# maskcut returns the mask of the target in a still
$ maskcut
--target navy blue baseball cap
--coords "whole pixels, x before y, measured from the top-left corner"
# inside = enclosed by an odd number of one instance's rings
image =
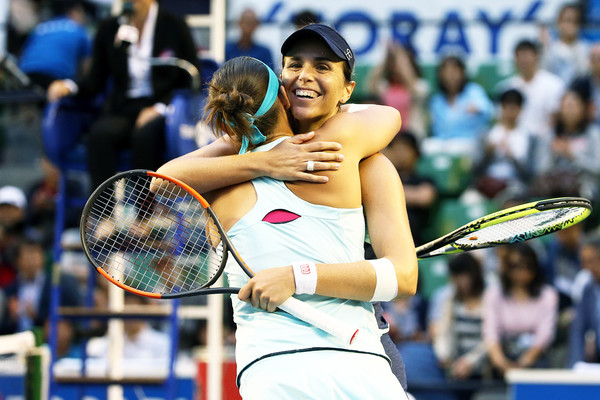
[[[329,26],[322,24],[317,23],[313,24],[310,24],[292,33],[283,43],[281,49],[281,53],[285,56],[298,41],[310,36],[321,38],[336,55],[347,63],[351,71],[353,71],[355,60],[354,53],[347,42],[336,30]]]

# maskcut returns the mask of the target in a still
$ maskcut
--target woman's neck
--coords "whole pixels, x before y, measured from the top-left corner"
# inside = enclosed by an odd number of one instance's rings
[[[323,126],[327,120],[328,120],[340,111],[337,108],[336,111],[326,116],[322,116],[312,119],[308,119],[300,121],[294,118],[293,133],[300,134],[315,131]]]
[[[530,298],[530,294],[525,286],[518,286],[514,285],[511,291],[512,297],[516,299],[517,300],[522,300],[520,301],[526,300]]]
[[[273,129],[272,133],[266,135],[267,137],[265,143],[269,143],[282,137],[290,137],[294,134],[286,118],[279,118],[278,122]]]

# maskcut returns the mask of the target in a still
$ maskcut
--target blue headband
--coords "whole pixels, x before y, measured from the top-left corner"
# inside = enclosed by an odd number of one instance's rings
[[[262,143],[266,140],[266,136],[262,134],[258,128],[254,124],[255,119],[263,115],[268,111],[269,111],[274,104],[277,98],[279,90],[279,80],[273,70],[261,61],[257,60],[266,67],[269,74],[269,78],[268,85],[265,96],[259,108],[254,115],[247,114],[247,118],[250,123],[253,135],[249,140],[247,136],[242,137],[242,145],[239,154],[244,154],[246,152],[250,141],[254,146]]]

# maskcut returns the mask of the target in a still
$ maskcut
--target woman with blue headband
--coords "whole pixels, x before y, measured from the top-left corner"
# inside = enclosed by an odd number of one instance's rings
[[[395,268],[412,256],[415,266],[414,246],[405,250],[403,259],[381,259],[370,262],[363,259],[363,245],[365,230],[358,165],[361,160],[386,144],[375,141],[361,143],[356,139],[366,129],[360,117],[349,114],[333,117],[315,133],[316,139],[340,143],[344,149],[344,161],[337,171],[329,173],[326,186],[302,182],[285,182],[264,177],[209,193],[208,198],[238,250],[258,274],[250,281],[233,269],[226,269],[230,285],[243,287],[238,296],[232,296],[236,326],[236,359],[240,392],[244,399],[292,399],[305,398],[368,399],[404,399],[406,395],[391,369],[380,339],[381,334],[374,317],[371,301],[392,300],[399,292],[414,291],[417,276],[407,277]],[[210,84],[205,119],[219,134],[226,134],[241,152],[264,152],[293,135],[288,119],[289,101],[275,74],[259,61],[246,56],[227,61],[215,74]],[[337,318],[351,322],[361,330],[356,343],[349,345],[285,313],[274,309],[292,294]],[[381,141],[390,140],[399,128],[400,116],[394,109],[382,107],[372,116],[371,127],[383,132]],[[395,234],[412,243],[409,228]],[[389,191],[402,189],[397,185]]]
[[[357,143],[374,141],[382,132],[378,131],[380,124],[388,121],[378,113],[382,106],[358,106],[344,104],[349,98],[354,85],[351,79],[354,55],[345,41],[335,30],[320,24],[312,24],[290,35],[282,47],[283,58],[295,61],[284,67],[284,72],[295,71],[307,80],[313,80],[316,74],[331,75],[330,70],[339,78],[334,83],[333,99],[328,109],[321,104],[323,91],[314,99],[295,100],[315,105],[306,107],[300,103],[298,109],[293,103],[288,113],[293,116],[292,127],[296,136],[285,140],[269,151],[236,155],[241,146],[226,135],[211,144],[167,164],[161,171],[178,177],[203,192],[250,180],[259,176],[269,176],[290,181],[302,180],[312,182],[325,183],[333,174],[313,171],[334,170],[339,167],[336,150],[340,147],[335,142],[311,140],[315,133],[310,131],[321,126],[334,115],[351,117],[354,121],[362,120],[363,135],[356,138]],[[407,258],[400,268],[405,284],[399,287],[399,292],[407,296],[414,292],[418,267],[411,257],[414,250],[412,239],[405,234],[406,224],[404,195],[396,170],[384,156],[377,154],[360,162],[361,189],[370,238],[375,254],[380,257],[393,258],[400,256]],[[328,54],[337,68],[331,70],[323,66],[330,61],[312,64],[313,70],[306,74],[304,65],[301,73],[295,64],[303,59],[298,57],[296,43],[310,42],[311,36],[317,43],[316,52]],[[387,333],[381,337],[387,353],[392,359],[394,372],[402,384],[406,385],[403,363]],[[284,79],[284,85],[289,97],[297,94],[292,79]],[[301,113],[315,109],[323,115],[315,120],[314,113]],[[386,325],[378,313],[377,318],[382,329]],[[374,119],[377,123],[371,124]]]

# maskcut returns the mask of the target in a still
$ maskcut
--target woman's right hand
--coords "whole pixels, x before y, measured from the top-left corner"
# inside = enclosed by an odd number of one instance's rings
[[[65,82],[61,80],[57,80],[52,82],[48,88],[47,93],[47,97],[48,101],[53,102],[60,100],[62,98],[67,96],[71,94],[71,90]]]
[[[314,137],[314,132],[310,132],[305,134],[299,134],[289,139],[287,139],[266,153],[268,155],[265,168],[266,175],[276,179],[288,181],[303,181],[317,183],[324,183],[328,181],[328,177],[317,175],[307,171],[308,161],[314,161],[314,172],[321,171],[331,171],[339,169],[340,164],[343,160],[343,154],[339,153],[342,147],[340,143],[334,142],[317,141],[306,143]]]

